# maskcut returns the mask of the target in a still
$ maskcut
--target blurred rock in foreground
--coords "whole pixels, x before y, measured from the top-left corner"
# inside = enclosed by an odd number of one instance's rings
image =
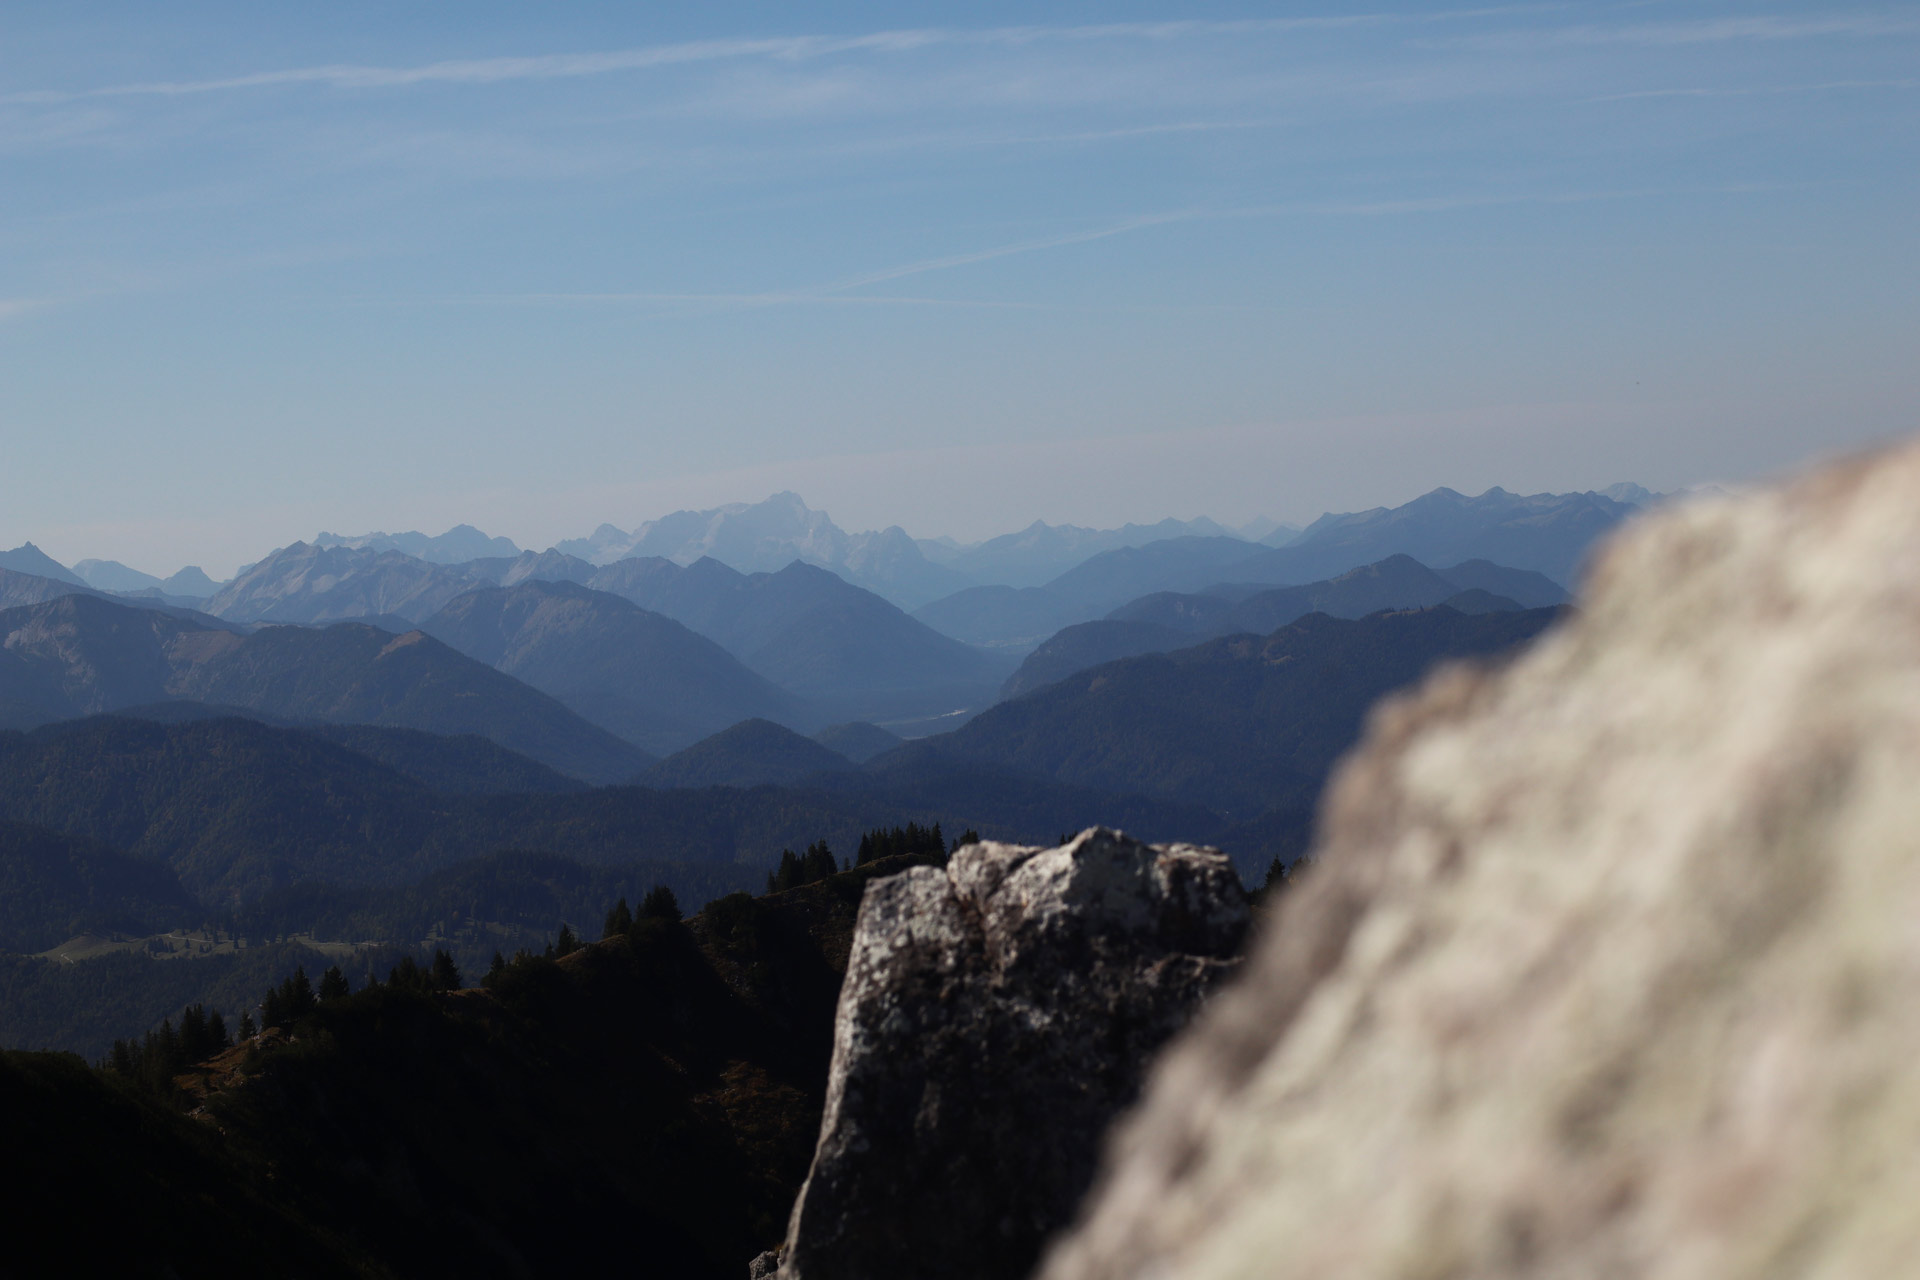
[[[1030,1272],[1048,1236],[1067,1225],[1094,1174],[1102,1131],[1138,1094],[1150,1059],[1232,967],[1248,920],[1245,896],[1225,855],[1189,846],[1149,846],[1097,827],[1054,850],[986,843],[959,849],[946,868],[917,868],[870,885],[863,900],[837,1016],[834,1055],[819,1147],[795,1208],[780,1275],[790,1280],[1013,1280]]]
[[[1669,508],[1630,527],[1599,558],[1576,617],[1499,674],[1450,673],[1381,711],[1329,794],[1318,867],[1289,895],[1246,970],[1156,1068],[1143,1110],[1123,1126],[1081,1228],[1051,1255],[1045,1280],[1403,1277],[1857,1277],[1911,1274],[1920,1253],[1920,709],[1920,448],[1826,470],[1778,492]]]

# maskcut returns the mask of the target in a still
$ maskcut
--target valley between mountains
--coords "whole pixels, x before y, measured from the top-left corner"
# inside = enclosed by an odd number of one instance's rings
[[[105,1069],[80,1076],[31,1053],[5,1058],[0,1088],[61,1096],[65,1124],[150,1134],[151,1151],[100,1136],[122,1169],[195,1166],[240,1209],[216,1222],[166,1188],[147,1191],[150,1225],[195,1221],[215,1234],[169,1245],[167,1258],[224,1266],[249,1248],[295,1249],[313,1274],[424,1274],[449,1266],[523,1274],[605,1265],[618,1252],[608,1227],[641,1203],[650,1259],[677,1276],[733,1276],[778,1241],[821,1124],[836,1005],[865,886],[911,867],[944,868],[960,848],[1085,847],[1072,833],[1117,828],[1133,840],[1198,846],[1217,936],[1181,961],[1215,977],[1231,968],[1247,894],[1281,890],[1308,849],[1322,790],[1379,699],[1448,662],[1501,663],[1562,618],[1585,549],[1655,496],[1623,489],[1611,495],[1430,494],[1398,508],[1326,517],[1305,530],[1178,521],[1100,531],[1039,526],[968,549],[887,532],[846,535],[790,494],[528,551],[464,525],[443,535],[321,535],[274,550],[221,584],[192,569],[159,578],[107,560],[62,567],[30,544],[0,555],[0,1049],[72,1052]],[[1172,989],[1112,971],[1159,1041],[1212,976]]]

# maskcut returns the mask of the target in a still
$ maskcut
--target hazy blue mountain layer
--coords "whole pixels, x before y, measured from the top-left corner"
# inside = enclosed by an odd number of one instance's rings
[[[589,538],[562,541],[555,549],[602,566],[633,557],[660,557],[685,566],[708,556],[742,573],[775,572],[795,561],[827,569],[904,607],[912,607],[971,584],[965,575],[928,561],[919,545],[900,528],[850,534],[836,527],[826,513],[809,509],[796,493],[783,492],[756,504],[735,504],[703,511],[680,511],[642,525],[630,533],[602,524]]]
[[[944,634],[975,644],[1022,655],[1065,626],[1098,618],[1127,601],[1158,590],[1185,589],[1231,576],[1230,568],[1261,552],[1257,546],[1235,538],[1179,538],[1101,553],[1038,588],[982,587],[969,589],[915,610],[914,617]]]
[[[651,755],[578,717],[550,697],[417,631],[399,636],[356,623],[325,628],[269,627],[245,636],[170,614],[77,593],[39,605],[0,612],[0,724],[22,726],[169,701],[205,702],[298,719],[476,734],[572,776],[598,782],[625,779],[652,762]]]
[[[815,566],[793,563],[774,573],[742,574],[709,557],[682,568],[660,557],[621,560],[598,571],[590,583],[680,622],[721,644],[755,671],[783,689],[809,700],[823,719],[889,720],[934,714],[989,701],[1010,664],[950,638],[908,616],[882,598]]]
[[[1153,592],[1199,593],[1218,583],[1290,586],[1321,581],[1395,555],[1406,555],[1435,570],[1480,560],[1549,578],[1551,588],[1566,589],[1592,544],[1639,508],[1596,493],[1518,496],[1496,488],[1474,499],[1440,488],[1398,508],[1323,517],[1282,547],[1264,548],[1237,540],[1178,539],[1096,557],[1043,586],[1021,590],[976,587],[915,610],[915,616],[944,633],[977,644],[1025,652],[1065,626],[1098,618],[1128,601]],[[1478,587],[1522,601],[1541,593],[1491,582],[1463,580],[1462,587]]]
[[[514,558],[522,552],[509,538],[491,537],[470,525],[461,524],[433,538],[416,531],[396,534],[376,533],[345,537],[321,531],[313,540],[313,545],[324,549],[338,547],[360,550],[395,551],[432,563],[451,565],[488,557]]]
[[[463,653],[550,694],[590,722],[655,752],[676,751],[724,727],[755,716],[794,721],[803,715],[798,702],[713,642],[675,621],[620,597],[570,582],[526,579],[511,587],[478,589],[462,595],[421,624],[422,629]]]
[[[0,569],[42,577],[73,586],[85,586],[83,579],[44,553],[30,541],[14,549],[0,552]]]
[[[952,756],[1014,768],[1063,782],[1199,805],[1244,820],[1267,810],[1312,801],[1333,761],[1356,739],[1365,712],[1380,695],[1413,682],[1439,659],[1495,654],[1531,638],[1554,621],[1556,609],[1470,616],[1440,607],[1346,620],[1312,614],[1265,637],[1238,634],[1180,650],[1105,663],[991,709],[952,734],[927,741],[930,748]]]

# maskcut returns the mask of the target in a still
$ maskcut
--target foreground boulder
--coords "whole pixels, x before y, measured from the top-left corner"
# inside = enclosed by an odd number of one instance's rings
[[[834,1055],[819,1146],[794,1210],[780,1275],[787,1280],[1016,1280],[1030,1272],[1048,1235],[1066,1225],[1093,1176],[1102,1130],[1138,1093],[1149,1060],[1231,968],[1248,920],[1244,894],[1225,856],[1190,846],[1149,846],[1097,827],[1053,850],[987,843],[960,849],[946,868],[917,868],[870,885],[862,902],[836,1022]]]
[[[1683,505],[1627,529],[1598,560],[1576,617],[1500,674],[1451,673],[1382,711],[1329,792],[1318,868],[1288,895],[1246,973],[1159,1065],[1144,1109],[1125,1125],[1081,1228],[1051,1255],[1045,1280],[1224,1280],[1228,1277],[1841,1277],[1910,1274],[1920,1245],[1920,819],[1920,449],[1838,467],[1771,494]]]

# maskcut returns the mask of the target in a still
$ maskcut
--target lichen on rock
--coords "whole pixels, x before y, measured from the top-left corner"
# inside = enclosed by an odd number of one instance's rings
[[[1029,1272],[1048,1236],[1066,1224],[1094,1172],[1102,1130],[1138,1093],[1148,1060],[1233,967],[1248,919],[1244,892],[1224,855],[1192,846],[1151,846],[1098,827],[1055,849],[983,843],[957,850],[947,868],[915,868],[867,887],[838,1011],[826,1110],[813,1167],[795,1206],[781,1271],[786,1280],[1014,1279]]]

